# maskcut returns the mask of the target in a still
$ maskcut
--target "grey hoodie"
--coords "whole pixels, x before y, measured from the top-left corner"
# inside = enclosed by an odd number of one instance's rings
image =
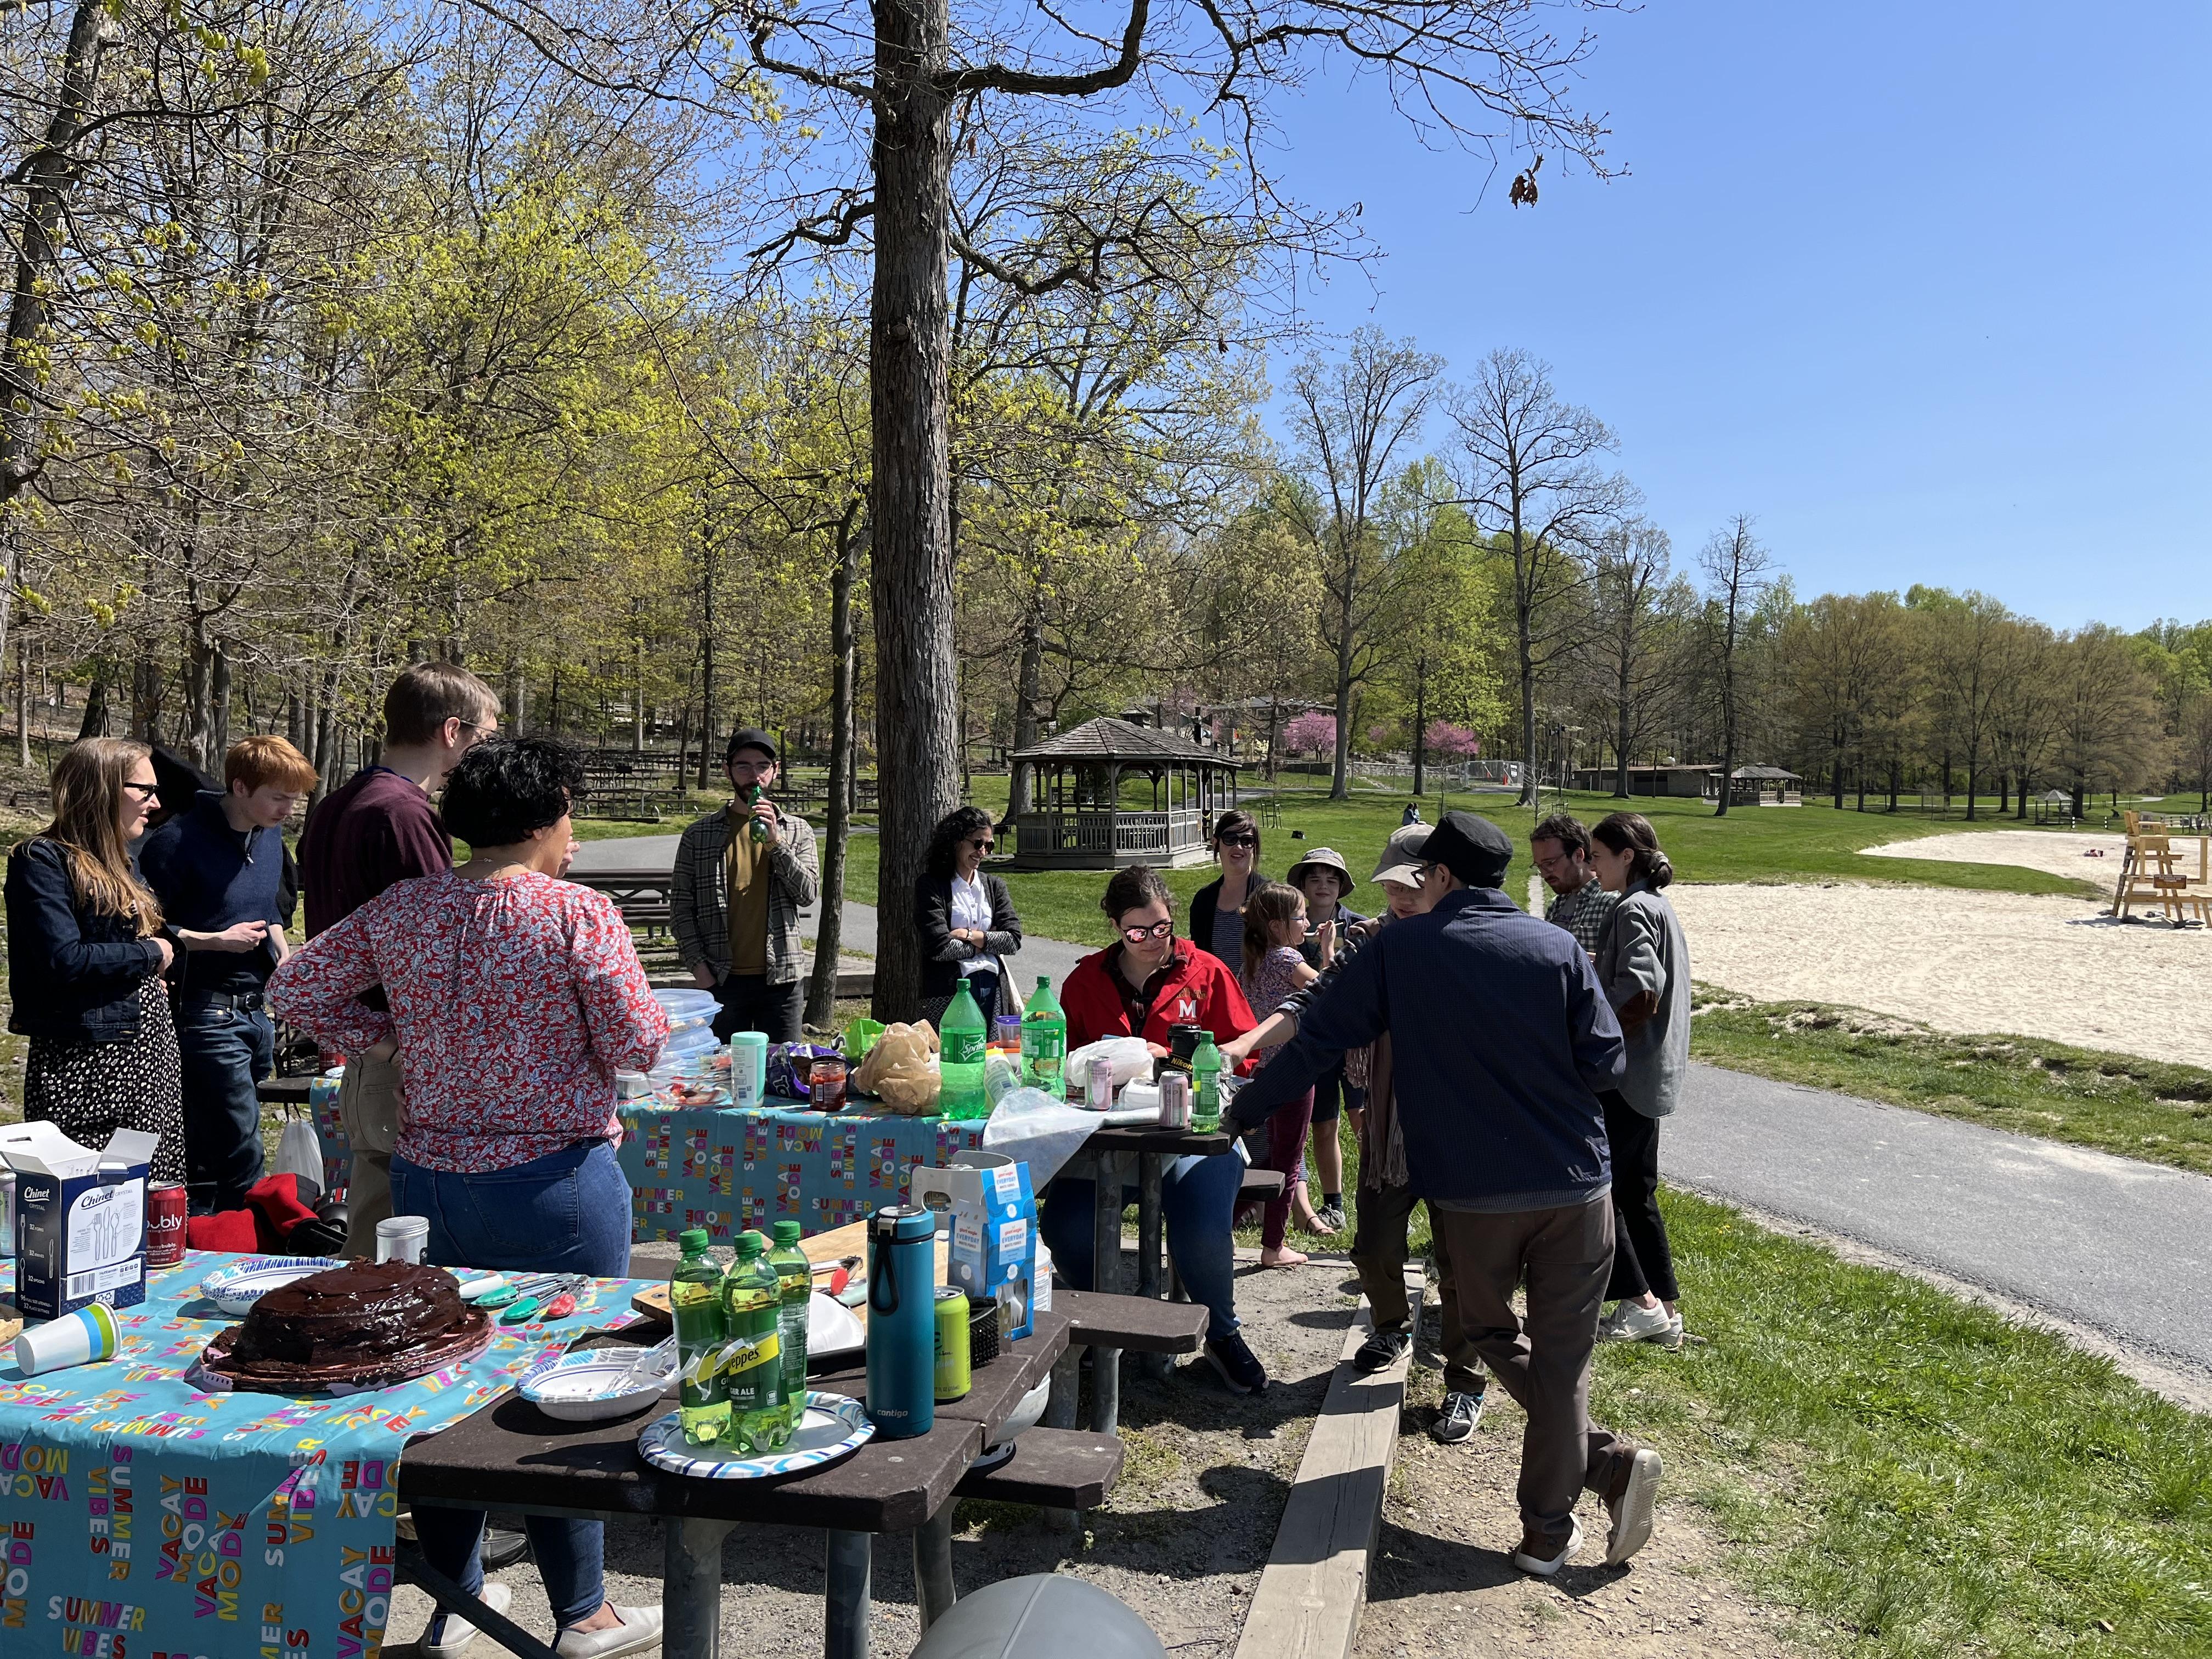
[[[1662,894],[1640,881],[1632,885],[1607,920],[1595,957],[1596,975],[1621,1024],[1626,1039],[1626,1071],[1619,1090],[1634,1108],[1647,1116],[1662,1117],[1675,1110],[1688,1058],[1692,984],[1686,942],[1678,916]]]

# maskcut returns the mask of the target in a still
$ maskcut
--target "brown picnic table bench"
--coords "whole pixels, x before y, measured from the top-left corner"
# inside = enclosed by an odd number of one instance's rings
[[[719,1659],[722,1540],[738,1522],[825,1530],[825,1659],[868,1659],[872,1567],[877,1534],[909,1534],[924,1629],[954,1603],[951,1542],[957,1500],[975,1497],[1075,1510],[1097,1505],[1119,1477],[1123,1450],[1110,1431],[1035,1426],[1016,1438],[1012,1456],[984,1470],[973,1468],[1026,1395],[1048,1376],[1077,1380],[1071,1359],[1086,1345],[1150,1352],[1194,1352],[1204,1326],[1202,1308],[1063,1290],[1026,1338],[1002,1345],[999,1358],[975,1369],[969,1395],[939,1407],[930,1432],[907,1440],[872,1440],[842,1462],[777,1481],[714,1481],[664,1474],[642,1462],[635,1445],[641,1429],[675,1402],[673,1390],[647,1409],[608,1423],[567,1424],[546,1417],[517,1395],[505,1395],[448,1429],[410,1443],[399,1465],[398,1494],[410,1503],[586,1518],[651,1516],[664,1522],[664,1654],[670,1659]],[[541,1659],[549,1650],[434,1571],[410,1548],[402,1566],[437,1599],[525,1659]],[[818,1370],[809,1380],[816,1388],[865,1398],[865,1367]],[[610,1335],[612,1343],[652,1340],[659,1328],[650,1324]]]

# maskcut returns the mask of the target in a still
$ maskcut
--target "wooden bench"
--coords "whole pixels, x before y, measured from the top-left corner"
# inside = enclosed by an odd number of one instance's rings
[[[1254,1201],[1263,1201],[1279,1196],[1285,1187],[1285,1177],[1282,1172],[1258,1168],[1247,1168],[1241,1178],[1238,1207]]]
[[[1207,1309],[1197,1304],[1109,1295],[1055,1288],[1054,1312],[1066,1315],[1070,1323],[1068,1341],[1071,1347],[1096,1347],[1149,1353],[1184,1354],[1197,1352],[1202,1344],[1208,1318]]]
[[[1096,1508],[1115,1483],[1123,1464],[1124,1449],[1116,1437],[1036,1426],[1022,1433],[1014,1442],[1012,1455],[988,1469],[971,1469],[954,1488],[954,1498],[1000,1501],[1067,1510]]]
[[[312,1079],[308,1077],[272,1077],[260,1080],[256,1085],[257,1100],[263,1105],[297,1106],[305,1107],[310,1103]]]

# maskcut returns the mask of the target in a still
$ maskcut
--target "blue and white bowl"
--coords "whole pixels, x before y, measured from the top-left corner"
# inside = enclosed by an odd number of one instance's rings
[[[608,1420],[633,1413],[662,1397],[675,1373],[673,1355],[664,1368],[639,1376],[631,1373],[640,1352],[636,1348],[597,1348],[546,1360],[524,1375],[517,1387],[521,1395],[547,1415],[563,1421],[586,1422]]]
[[[728,1455],[688,1444],[682,1434],[679,1412],[671,1411],[653,1421],[640,1433],[639,1451],[647,1462],[659,1470],[694,1478],[718,1480],[754,1480],[794,1474],[841,1461],[874,1437],[875,1430],[859,1401],[840,1395],[810,1389],[805,1417],[783,1449],[763,1455],[745,1455],[732,1448]]]
[[[243,1317],[262,1296],[300,1279],[338,1267],[342,1263],[327,1258],[266,1255],[248,1257],[211,1272],[200,1281],[200,1290],[224,1315]]]

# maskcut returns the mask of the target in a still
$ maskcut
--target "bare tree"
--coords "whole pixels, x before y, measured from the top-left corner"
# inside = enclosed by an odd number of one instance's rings
[[[1443,360],[1419,350],[1410,339],[1389,343],[1378,328],[1356,331],[1343,357],[1332,363],[1316,355],[1302,362],[1291,374],[1290,420],[1309,493],[1292,491],[1285,504],[1317,556],[1325,596],[1319,619],[1321,637],[1333,661],[1336,732],[1330,798],[1346,799],[1353,694],[1386,655],[1378,625],[1387,620],[1410,573],[1395,556],[1399,550],[1379,512],[1384,490],[1414,444],[1437,394]]]
[[[1700,562],[1710,585],[1708,597],[1714,616],[1723,732],[1719,797],[1715,816],[1726,816],[1731,803],[1741,714],[1738,681],[1739,653],[1746,627],[1772,586],[1771,555],[1752,533],[1752,519],[1740,514],[1712,536],[1701,553]]]
[[[1617,447],[1612,431],[1589,410],[1560,401],[1553,386],[1548,366],[1520,349],[1500,349],[1486,357],[1472,382],[1454,397],[1451,412],[1461,438],[1460,489],[1478,532],[1490,538],[1511,566],[1511,597],[1520,690],[1524,775],[1522,804],[1533,804],[1537,786],[1536,684],[1540,672],[1580,639],[1584,619],[1571,602],[1588,575],[1588,561],[1636,503],[1635,491],[1620,474],[1605,471],[1596,459]]]
[[[1628,799],[1631,755],[1650,725],[1656,708],[1675,675],[1680,635],[1694,596],[1672,569],[1670,541],[1663,529],[1639,522],[1620,530],[1594,557],[1589,575],[1590,626],[1585,666],[1605,714],[1615,754],[1615,799]]]

